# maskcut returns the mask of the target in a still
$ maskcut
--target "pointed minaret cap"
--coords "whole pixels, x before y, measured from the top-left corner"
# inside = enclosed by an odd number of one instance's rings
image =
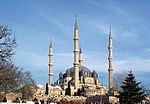
[[[82,53],[82,49],[80,47],[79,53]]]
[[[50,42],[49,46],[51,49],[52,45],[52,40],[50,38]]]
[[[110,27],[109,38],[110,39],[112,39],[111,33],[112,29],[111,31],[111,25]]]
[[[77,19],[77,15],[75,15],[75,24],[74,29],[78,29]]]

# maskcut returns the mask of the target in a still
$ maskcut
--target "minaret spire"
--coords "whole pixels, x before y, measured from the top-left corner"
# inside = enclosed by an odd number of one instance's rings
[[[82,51],[80,47],[79,54],[79,65],[82,66],[83,59],[82,58]]]
[[[112,60],[112,41],[111,30],[111,26],[110,26],[109,39],[109,46],[108,47],[109,55],[108,59],[109,63],[108,73],[109,71],[109,92],[113,86],[113,75],[112,71],[113,73]]]
[[[77,15],[75,18],[74,34],[74,64],[73,62],[74,66],[74,82],[75,80],[74,85],[75,89],[78,89],[79,85],[79,45],[78,40],[79,42],[78,31],[77,19]]]
[[[49,47],[53,48],[52,47],[52,42],[50,38],[50,43]]]
[[[77,17],[77,15],[75,15],[75,24],[74,29],[78,30],[76,29],[78,29]]]
[[[52,85],[53,81],[53,67],[52,58],[53,54],[52,47],[52,41],[50,39],[49,50],[49,75],[48,73],[49,77],[49,85]]]
[[[110,27],[109,38],[110,39],[112,39],[111,32],[112,34],[111,25]]]

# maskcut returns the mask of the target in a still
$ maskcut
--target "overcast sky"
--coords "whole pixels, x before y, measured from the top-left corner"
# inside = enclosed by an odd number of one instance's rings
[[[45,84],[48,80],[48,51],[49,41],[52,37],[53,49],[54,80],[58,79],[58,74],[60,71],[65,72],[66,69],[73,66],[73,32],[75,15],[77,14],[78,18],[79,34],[79,43],[82,48],[83,54],[83,64],[91,70],[95,69],[99,74],[100,76],[104,76],[104,83],[107,84],[108,70],[108,40],[109,26],[112,25],[113,51],[113,65],[114,73],[119,72],[132,70],[135,74],[138,81],[142,81],[143,85],[150,89],[150,76],[149,78],[150,70],[150,21],[149,23],[150,14],[149,10],[150,0],[0,0],[0,23],[8,26],[12,29],[15,36],[17,40],[18,45],[15,51],[15,55],[12,61],[17,65],[23,67],[25,71],[29,71],[32,72],[33,77],[37,82],[39,84]]]

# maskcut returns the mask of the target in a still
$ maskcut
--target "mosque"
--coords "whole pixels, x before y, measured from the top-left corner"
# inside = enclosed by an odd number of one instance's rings
[[[78,30],[77,17],[75,18],[74,33],[74,52],[73,50],[74,56],[74,60],[73,67],[70,68],[65,71],[64,73],[60,72],[59,75],[59,79],[55,82],[53,84],[53,57],[52,42],[50,42],[49,49],[49,75],[48,73],[49,79],[49,83],[45,85],[47,86],[45,87],[41,85],[38,85],[38,88],[36,94],[41,94],[56,95],[60,95],[79,96],[87,96],[106,95],[107,89],[106,89],[107,87],[103,85],[101,85],[98,79],[98,75],[96,71],[95,70],[91,70],[85,66],[83,65],[82,52],[81,47],[79,50],[79,43]],[[108,50],[109,54],[108,58],[109,64],[108,72],[109,77],[108,81],[108,91],[110,91],[113,87],[113,78],[112,74],[113,70],[112,65],[112,42],[111,31],[111,27],[110,30],[109,35]]]

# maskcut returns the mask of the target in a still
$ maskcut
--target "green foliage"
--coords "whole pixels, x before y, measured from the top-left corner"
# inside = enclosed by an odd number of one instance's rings
[[[122,83],[121,89],[123,89],[119,92],[120,94],[119,96],[120,104],[133,104],[140,103],[144,98],[145,100],[146,95],[144,89],[143,91],[143,87],[140,86],[141,82],[137,82],[135,79],[135,77],[132,73],[132,71],[130,71],[130,72],[123,82]]]

